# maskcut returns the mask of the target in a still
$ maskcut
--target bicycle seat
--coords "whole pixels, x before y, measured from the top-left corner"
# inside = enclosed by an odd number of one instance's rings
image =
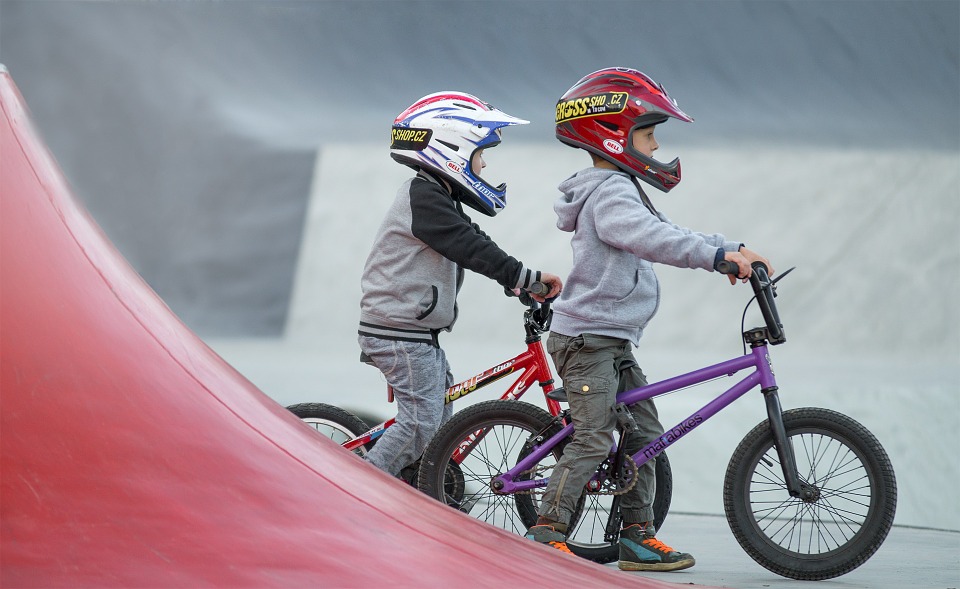
[[[560,402],[567,402],[567,397],[565,389],[563,387],[559,387],[546,394],[547,398]]]

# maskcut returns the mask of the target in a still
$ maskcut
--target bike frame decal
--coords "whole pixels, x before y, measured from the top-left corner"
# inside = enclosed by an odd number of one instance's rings
[[[395,418],[392,418],[378,425],[357,437],[340,445],[344,448],[351,451],[370,442],[380,437],[388,427],[392,426],[395,422]]]
[[[507,376],[515,371],[514,365],[516,360],[513,360],[497,366],[481,373],[451,387],[446,391],[445,398],[445,404],[450,403],[465,396],[474,391]]]

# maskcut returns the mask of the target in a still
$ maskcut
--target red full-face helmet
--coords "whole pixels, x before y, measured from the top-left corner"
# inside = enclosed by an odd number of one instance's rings
[[[670,117],[692,123],[692,118],[683,112],[660,84],[641,72],[633,69],[617,67],[603,69],[587,75],[571,87],[558,101],[556,109],[556,137],[565,144],[587,150],[609,161],[625,172],[641,179],[666,193],[679,183],[681,178],[679,158],[664,164],[633,149],[631,138],[633,130],[663,123]]]

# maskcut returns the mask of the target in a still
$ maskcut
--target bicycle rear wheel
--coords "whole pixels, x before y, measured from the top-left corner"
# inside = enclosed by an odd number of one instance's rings
[[[787,491],[776,448],[767,422],[759,423],[740,443],[729,463],[724,483],[724,505],[728,523],[739,544],[759,564],[779,575],[800,580],[822,580],[845,574],[863,564],[882,544],[892,525],[896,508],[897,491],[894,472],[888,456],[876,438],[858,422],[844,415],[826,409],[804,408],[783,412],[783,418],[788,438],[793,447],[800,479],[815,488],[815,496],[807,500],[791,497]]]
[[[320,433],[338,444],[342,444],[366,432],[369,428],[359,417],[344,409],[324,403],[301,403],[288,406],[288,410],[313,427]],[[374,446],[375,440],[354,450],[355,453],[362,456]]]
[[[537,522],[540,494],[505,495],[494,493],[490,486],[491,481],[517,463],[531,449],[527,442],[540,435],[545,439],[555,434],[560,427],[549,413],[524,402],[495,400],[479,403],[460,411],[440,429],[424,453],[419,475],[419,489],[425,493],[478,519],[520,535]],[[604,541],[604,532],[610,513],[612,496],[583,494],[571,522],[566,545],[577,555],[601,563],[616,561],[619,555],[617,543]],[[654,506],[657,527],[664,521],[672,495],[672,477],[668,459],[657,460],[657,497]],[[540,478],[549,477],[562,453],[562,443],[537,464],[535,477]],[[482,431],[482,435],[459,465],[451,458],[461,446]]]

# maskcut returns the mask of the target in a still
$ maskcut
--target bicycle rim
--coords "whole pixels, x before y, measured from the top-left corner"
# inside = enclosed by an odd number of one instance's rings
[[[348,411],[338,407],[321,403],[303,403],[287,407],[287,409],[321,434],[338,444],[342,444],[364,433],[367,427],[361,419]],[[360,456],[365,454],[369,447],[361,446],[353,451]]]

